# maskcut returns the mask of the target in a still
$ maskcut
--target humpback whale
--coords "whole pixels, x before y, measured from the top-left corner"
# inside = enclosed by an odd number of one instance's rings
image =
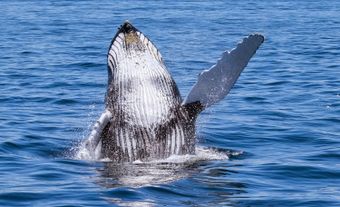
[[[224,98],[228,93],[255,52],[264,41],[264,37],[260,34],[252,34],[245,38],[231,51],[225,51],[215,65],[199,74],[198,80],[184,100],[182,100],[178,87],[166,67],[159,51],[153,43],[146,36],[130,23],[126,21],[118,30],[110,44],[107,57],[108,79],[107,91],[105,98],[105,110],[95,124],[85,144],[87,148],[93,151],[97,150],[102,158],[108,158],[115,162],[132,162],[138,160],[145,161],[164,158],[174,155],[195,154],[195,122],[197,117],[203,110]]]

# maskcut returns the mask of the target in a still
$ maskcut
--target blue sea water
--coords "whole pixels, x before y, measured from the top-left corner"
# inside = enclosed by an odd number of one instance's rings
[[[340,206],[340,1],[295,1],[291,0],[269,1],[125,1],[67,1],[1,0],[0,8],[0,206]],[[183,97],[187,94],[200,72],[214,64],[224,50],[231,49],[245,36],[254,32],[260,32],[267,38],[245,70],[227,98],[203,113],[198,120],[197,140],[200,154],[193,158],[178,157],[163,163],[141,163],[118,165],[108,162],[78,159],[77,155],[82,140],[86,139],[91,126],[103,110],[107,79],[106,56],[108,46],[119,25],[127,18],[154,42],[160,50],[170,71],[177,83]]]

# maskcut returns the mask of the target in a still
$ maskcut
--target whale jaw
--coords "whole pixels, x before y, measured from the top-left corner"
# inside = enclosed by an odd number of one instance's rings
[[[102,133],[102,153],[104,157],[108,157],[116,162],[164,158],[174,154],[181,154],[194,153],[194,140],[195,128],[193,122],[185,108],[181,106],[182,100],[179,91],[175,82],[167,70],[161,55],[157,49],[147,37],[128,22],[125,22],[118,31],[112,41],[108,54],[108,87],[106,97],[106,109],[110,111],[113,116],[111,122],[104,129]]]

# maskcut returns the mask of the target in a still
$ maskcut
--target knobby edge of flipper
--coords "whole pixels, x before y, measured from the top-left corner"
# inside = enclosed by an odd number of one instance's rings
[[[221,57],[216,64],[200,73],[198,80],[194,85],[185,99],[182,104],[186,110],[187,110],[191,117],[197,117],[200,112],[223,99],[229,92],[250,60],[264,41],[264,36],[260,34],[256,33],[245,37],[233,50],[223,52]]]

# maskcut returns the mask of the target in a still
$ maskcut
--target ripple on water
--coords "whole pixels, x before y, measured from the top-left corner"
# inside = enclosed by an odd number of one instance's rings
[[[215,206],[340,206],[339,195],[339,161],[340,81],[339,37],[340,1],[249,1],[165,1],[99,1],[33,1],[3,0],[0,7],[1,42],[0,47],[0,206]],[[266,39],[239,79],[227,98],[200,115],[198,126],[198,155],[174,156],[167,159],[116,165],[106,160],[96,160],[84,149],[81,156],[75,157],[88,132],[89,127],[103,110],[107,79],[106,52],[116,29],[125,19],[129,19],[157,45],[184,98],[195,82],[199,73],[213,65],[224,50],[233,48],[242,37],[254,32],[264,33]]]
[[[118,164],[112,162],[106,158],[100,160],[104,163],[104,168],[99,170],[100,174],[104,177],[108,178],[108,180],[105,179],[98,182],[107,186],[129,186],[136,187],[153,184],[160,184],[175,181],[190,175],[190,169],[202,162],[212,160],[224,160],[229,159],[229,155],[234,157],[239,155],[241,153],[235,152],[227,152],[219,151],[209,148],[196,147],[196,155],[173,155],[166,159],[152,160],[145,162],[138,160],[131,163]],[[80,143],[78,147],[74,150],[75,154],[73,155],[75,159],[85,159],[94,161],[98,161],[95,153],[88,150],[83,143]]]

